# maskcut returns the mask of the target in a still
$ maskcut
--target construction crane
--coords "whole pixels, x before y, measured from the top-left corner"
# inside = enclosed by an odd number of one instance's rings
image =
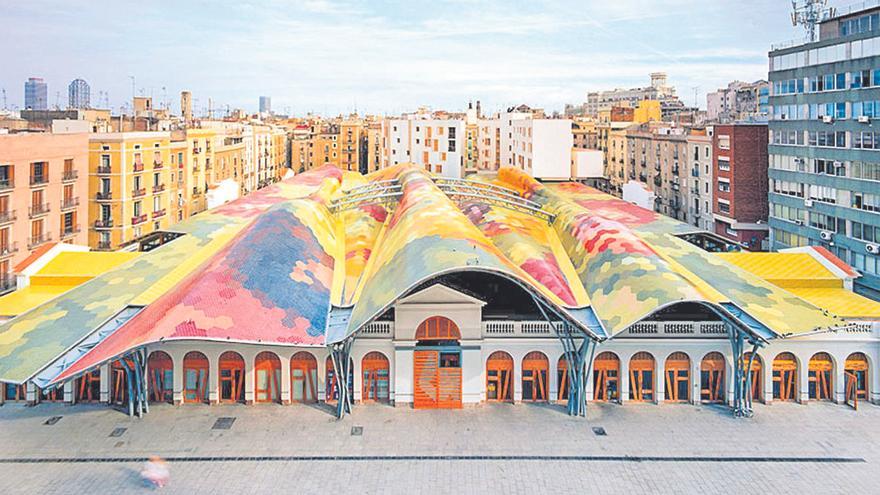
[[[809,41],[818,41],[817,29],[820,22],[836,15],[836,9],[827,7],[828,0],[791,0],[792,6],[791,23],[796,27],[800,25],[804,27]]]

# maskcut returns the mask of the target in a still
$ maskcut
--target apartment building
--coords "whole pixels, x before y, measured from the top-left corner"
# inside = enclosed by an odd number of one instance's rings
[[[713,145],[714,129],[711,125],[706,127],[691,129],[687,137],[687,160],[688,186],[684,192],[685,200],[688,206],[687,217],[689,222],[696,227],[709,231],[715,231],[715,221],[713,214],[715,184],[713,180],[715,165],[713,161]]]
[[[660,126],[652,124],[643,124],[628,128],[627,133],[627,151],[630,155],[631,167],[626,174],[631,181],[637,180],[644,188],[654,193],[654,211],[687,222],[686,190],[688,173],[685,169],[687,158],[687,134],[686,129],[678,127]]]
[[[172,206],[173,192],[169,189],[172,183],[171,150],[171,134],[167,132],[132,132],[124,133],[93,134],[89,136],[88,151],[88,186],[89,194],[88,217],[91,222],[87,244],[94,249],[115,250],[125,246],[153,232],[163,230],[176,221],[169,216]]]
[[[773,249],[810,245],[824,246],[863,274],[855,281],[857,290],[880,298],[880,134],[873,129],[873,123],[880,113],[880,8],[875,7],[830,18],[821,23],[819,41],[774,46],[770,52],[771,116],[769,127],[769,204],[770,241]]]
[[[707,94],[707,119],[712,122],[727,123],[738,121],[754,121],[766,120],[768,114],[769,92],[769,82],[762,80],[750,83],[735,81],[729,83],[727,87]]]
[[[767,160],[767,126],[763,124],[740,124],[716,125],[713,143],[713,163],[714,201],[713,206],[714,228],[710,229],[719,235],[735,242],[749,250],[767,250],[766,239],[768,232],[767,220],[768,212],[766,197],[768,193]]]
[[[87,221],[88,167],[88,134],[71,134],[57,135],[42,133],[0,134],[0,292],[14,287],[13,268],[37,249],[51,242],[62,242],[85,245],[86,235],[83,226]]]
[[[388,119],[386,123],[387,144],[386,155],[389,166],[404,163],[413,163],[421,166],[430,172],[450,178],[462,178],[464,166],[463,156],[464,142],[466,138],[466,125],[464,119],[440,119],[424,114],[413,114],[397,119]]]
[[[339,147],[339,169],[350,171],[359,171],[360,165],[361,139],[363,125],[361,121],[349,120],[345,120],[340,123],[338,127],[339,131],[339,137],[338,141]]]
[[[370,173],[386,167],[388,162],[385,152],[386,143],[385,130],[385,123],[384,119],[368,121],[362,142],[361,164],[360,169],[361,173]]]
[[[650,74],[650,85],[646,87],[639,87],[626,89],[620,88],[611,90],[592,92],[588,93],[583,113],[586,117],[598,118],[600,111],[609,109],[616,106],[636,107],[640,101],[646,100],[679,102],[675,92],[675,88],[667,83],[667,74],[660,72]]]

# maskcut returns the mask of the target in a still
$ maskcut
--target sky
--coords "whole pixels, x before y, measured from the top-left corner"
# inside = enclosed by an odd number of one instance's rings
[[[180,90],[192,90],[197,112],[203,112],[211,99],[214,109],[241,108],[255,112],[260,94],[271,96],[273,109],[278,113],[335,115],[348,112],[394,114],[423,107],[462,111],[470,101],[481,100],[484,110],[496,110],[519,103],[559,111],[567,103],[583,103],[588,91],[648,85],[650,72],[665,71],[684,102],[705,107],[705,94],[737,79],[751,81],[767,77],[767,53],[772,43],[802,36],[802,31],[790,25],[788,0],[617,0],[541,1],[497,0],[401,1],[379,0],[139,0],[0,0],[0,87],[6,90],[8,109],[23,106],[24,81],[29,77],[42,77],[49,83],[49,105],[67,103],[67,84],[77,77],[90,83],[93,106],[99,106],[99,91],[107,91],[110,106],[115,112],[135,94],[153,95],[155,107],[167,103],[178,112]]]

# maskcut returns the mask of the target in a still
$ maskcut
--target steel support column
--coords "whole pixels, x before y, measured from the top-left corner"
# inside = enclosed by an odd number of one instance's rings
[[[745,346],[747,338],[747,333],[735,325],[729,325],[728,334],[731,346],[734,372],[733,381],[734,392],[732,408],[735,417],[752,417],[753,413],[752,404],[752,399],[750,395],[751,387],[751,367],[757,350],[760,344],[757,340],[749,338],[748,342],[752,345],[752,351],[747,364],[744,359]]]
[[[343,342],[332,345],[330,350],[332,360],[334,365],[335,377],[337,384],[338,395],[337,406],[337,418],[341,419],[346,414],[350,414],[352,409],[351,399],[348,388],[348,381],[351,365],[350,352],[353,340],[350,338]]]

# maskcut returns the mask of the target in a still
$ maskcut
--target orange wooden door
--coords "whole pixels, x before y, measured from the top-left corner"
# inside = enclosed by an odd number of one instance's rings
[[[782,401],[794,401],[798,399],[797,394],[797,381],[798,365],[796,359],[793,354],[785,352],[779,355],[774,359],[772,367],[773,379],[773,398]]]
[[[416,350],[414,353],[414,408],[421,409],[432,409],[438,407],[439,399],[439,352],[435,350]]]
[[[701,390],[701,401],[708,403],[720,403],[724,401],[724,382],[725,362],[723,356],[719,353],[713,352],[706,355],[701,362],[701,374],[700,378]]]

